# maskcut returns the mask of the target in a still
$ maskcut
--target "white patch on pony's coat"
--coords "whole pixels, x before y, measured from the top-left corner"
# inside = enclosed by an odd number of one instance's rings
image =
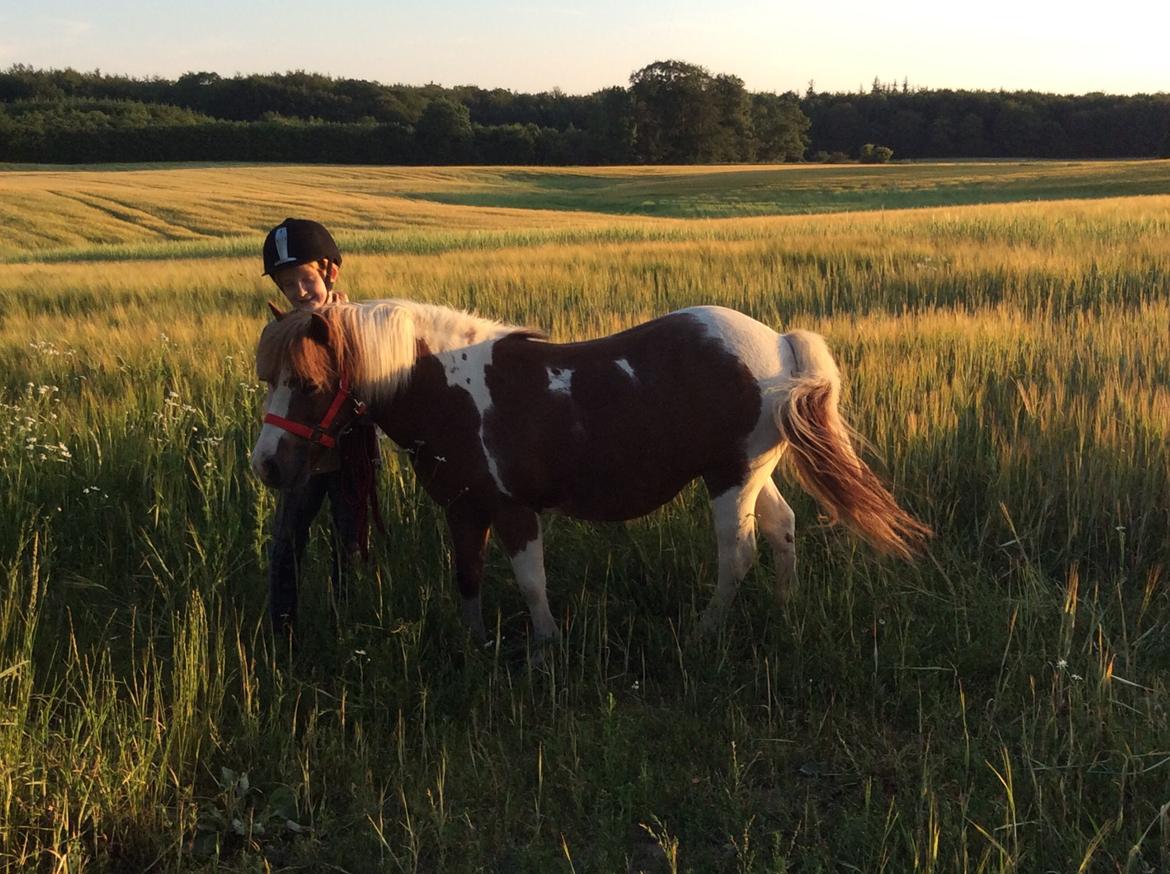
[[[763,402],[760,417],[745,447],[749,457],[757,457],[769,452],[778,444],[780,438],[775,422],[775,408],[786,395],[792,384],[793,361],[783,337],[769,327],[737,311],[717,306],[700,306],[681,310],[701,323],[709,336],[715,338],[748,369],[756,380]]]
[[[762,384],[782,375],[783,369],[780,335],[769,327],[735,310],[713,306],[701,306],[681,310],[700,321],[707,330],[708,334],[719,338],[726,349],[737,357]]]
[[[466,391],[471,397],[480,419],[479,437],[490,475],[501,493],[511,496],[503,482],[497,461],[489,451],[484,440],[484,418],[493,405],[489,389],[486,385],[486,368],[491,363],[494,345],[493,341],[479,343],[459,349],[442,352],[436,355],[443,366],[448,386]]]
[[[616,365],[630,377],[632,378],[636,378],[635,372],[628,360],[623,358],[616,361]]]
[[[389,299],[355,304],[338,304],[333,307],[354,347],[356,364],[352,377],[355,391],[367,401],[377,402],[390,399],[407,381],[415,361],[418,341],[422,340],[432,354],[462,350],[478,340],[489,340],[517,329],[465,312],[407,300]],[[448,367],[448,381],[453,378]]]
[[[566,394],[570,394],[573,372],[567,369],[551,368],[546,368],[547,377],[550,391]]]
[[[254,471],[259,475],[264,461],[273,457],[276,453],[281,438],[285,431],[273,425],[264,423],[251,457],[251,464]],[[271,391],[265,409],[266,413],[270,413],[282,417],[287,417],[292,393],[290,388],[283,384],[283,373],[281,382],[275,390]]]

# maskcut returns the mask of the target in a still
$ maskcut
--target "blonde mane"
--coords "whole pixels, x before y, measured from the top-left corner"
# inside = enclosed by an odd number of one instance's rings
[[[389,300],[334,304],[315,311],[293,311],[269,323],[262,333],[257,352],[257,373],[262,380],[274,381],[286,367],[299,380],[319,386],[335,386],[342,368],[348,370],[353,390],[364,400],[378,404],[389,399],[405,386],[417,357],[420,341],[431,354],[456,349],[516,332],[537,333],[446,307],[395,299]]]

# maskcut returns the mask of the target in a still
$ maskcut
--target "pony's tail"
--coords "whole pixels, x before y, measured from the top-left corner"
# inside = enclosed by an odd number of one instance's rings
[[[785,454],[801,486],[822,505],[833,522],[840,520],[879,551],[909,560],[922,550],[932,529],[898,506],[893,497],[855,452],[850,429],[839,414],[840,379],[837,367],[822,337],[811,332],[794,331],[782,336],[795,358],[788,395],[775,411],[776,424],[791,450]]]

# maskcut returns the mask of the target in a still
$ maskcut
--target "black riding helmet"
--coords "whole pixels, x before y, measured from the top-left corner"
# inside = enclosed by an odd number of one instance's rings
[[[274,271],[283,267],[310,263],[327,258],[330,262],[340,265],[342,258],[339,248],[327,229],[321,224],[311,220],[288,218],[268,233],[263,246],[264,275],[272,275]]]

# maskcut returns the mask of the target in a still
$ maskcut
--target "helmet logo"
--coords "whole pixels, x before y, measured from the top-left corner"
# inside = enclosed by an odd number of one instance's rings
[[[288,227],[282,226],[275,229],[274,242],[277,252],[277,259],[273,266],[278,266],[297,259],[289,255],[288,248]]]

